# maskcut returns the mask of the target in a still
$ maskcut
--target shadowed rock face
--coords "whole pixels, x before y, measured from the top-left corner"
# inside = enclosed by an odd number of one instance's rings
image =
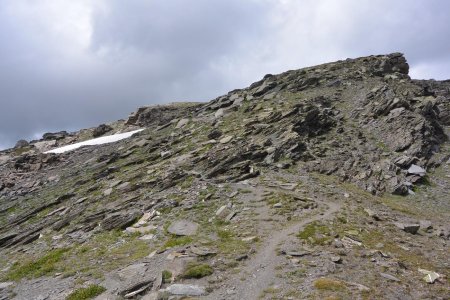
[[[449,166],[450,81],[412,80],[408,75],[409,66],[401,53],[393,53],[334,62],[275,75],[270,74],[246,88],[232,91],[207,103],[178,103],[140,108],[127,119],[73,133],[48,133],[40,141],[21,141],[17,147],[0,152],[0,255],[9,261],[0,260],[0,270],[13,270],[16,253],[33,254],[64,248],[67,261],[77,255],[88,259],[74,263],[72,274],[93,268],[105,278],[103,282],[89,273],[85,279],[103,284],[111,295],[137,297],[165,286],[163,295],[203,295],[210,292],[203,284],[177,284],[178,278],[198,278],[211,274],[210,266],[201,261],[192,266],[192,257],[201,256],[219,271],[253,256],[248,245],[262,235],[268,236],[266,249],[276,248],[281,233],[291,237],[299,229],[283,231],[278,226],[314,213],[317,208],[328,208],[327,219],[343,205],[337,199],[355,200],[346,189],[352,182],[372,197],[380,199],[392,194],[407,196],[426,186],[437,191],[428,198],[430,207],[449,207],[442,198],[446,177],[438,177],[436,185],[427,185],[431,176],[442,174]],[[424,223],[428,233],[448,239],[448,228],[437,226],[387,211],[380,213],[379,208],[355,207],[349,205],[339,224],[353,222],[349,228],[363,228],[356,234],[372,230],[374,221],[405,234],[416,234]],[[135,130],[140,127],[145,129],[129,138],[115,143],[84,147],[64,154],[44,154],[45,150],[103,135]],[[348,228],[338,233],[320,226],[321,232],[306,240],[323,239],[325,234],[332,236],[334,245],[326,254],[348,245],[363,245],[359,241],[348,236]],[[344,259],[338,255],[320,259],[333,265],[314,271],[316,276],[348,261],[361,258],[360,254],[353,253]],[[28,289],[25,280],[17,289],[22,298],[31,297],[26,291],[51,290],[35,283]],[[125,283],[115,274],[127,269],[139,271]],[[395,291],[377,295],[381,298],[394,298],[401,292]],[[319,184],[315,178],[333,178],[334,184]],[[308,255],[310,251],[293,249],[282,253]],[[256,281],[262,286],[272,280],[256,277]],[[13,295],[0,289],[0,299]],[[186,263],[193,273],[182,274]],[[229,289],[215,298],[228,295]],[[269,265],[279,261],[268,258]],[[101,256],[89,255],[100,250]],[[161,271],[170,269],[172,276]],[[242,191],[250,188],[250,196]],[[415,265],[403,270],[418,269]],[[255,257],[267,257],[259,252]],[[74,286],[70,280],[64,285]],[[310,221],[321,219],[313,216]]]

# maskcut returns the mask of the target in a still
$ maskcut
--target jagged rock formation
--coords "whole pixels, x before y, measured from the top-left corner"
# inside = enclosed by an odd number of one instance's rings
[[[339,61],[265,77],[247,88],[232,91],[207,103],[178,103],[140,108],[127,119],[76,133],[59,132],[46,134],[40,141],[19,141],[15,148],[0,152],[0,280],[0,300],[16,293],[18,300],[41,294],[50,299],[62,299],[79,286],[79,282],[95,283],[107,289],[104,299],[155,297],[199,296],[209,299],[234,299],[269,298],[268,288],[282,298],[300,299],[310,297],[372,295],[376,298],[443,298],[448,270],[448,253],[436,250],[436,243],[448,247],[450,157],[448,135],[450,123],[450,81],[414,80],[408,76],[409,66],[401,53]],[[43,154],[48,149],[116,132],[139,128],[146,128],[129,139],[115,143],[81,148],[64,154]],[[174,224],[189,224],[196,227],[188,236],[171,235]],[[431,287],[419,279],[422,273],[443,286],[441,290]],[[298,269],[308,269],[309,277],[302,277]],[[263,271],[258,267],[263,259],[267,264]],[[38,258],[34,264],[26,263],[31,257]],[[406,242],[413,233],[416,242]],[[374,278],[384,280],[375,286]],[[413,289],[421,281],[421,290]]]

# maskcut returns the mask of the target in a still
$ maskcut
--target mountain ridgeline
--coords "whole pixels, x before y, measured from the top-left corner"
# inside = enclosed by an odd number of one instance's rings
[[[450,81],[414,80],[408,76],[409,65],[401,53],[344,60],[267,76],[246,88],[234,90],[207,103],[178,103],[142,107],[125,119],[72,133],[62,132],[45,134],[41,140],[17,142],[16,148],[0,151],[0,299],[75,299],[135,299],[175,299],[186,297],[205,299],[345,299],[444,299],[449,287],[449,259],[448,250],[450,206]],[[43,153],[55,148],[107,135],[143,128],[130,138],[118,142],[84,147],[63,154]]]

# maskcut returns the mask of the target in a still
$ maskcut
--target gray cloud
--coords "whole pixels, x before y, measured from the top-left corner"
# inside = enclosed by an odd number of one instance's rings
[[[88,1],[16,0],[0,1],[0,148],[10,146],[20,138],[32,139],[46,131],[79,129],[122,118],[141,105],[179,100],[208,100],[235,88],[244,87],[267,73],[273,73],[349,57],[401,51],[406,54],[411,66],[411,75],[416,78],[450,79],[450,58],[448,54],[450,43],[450,2],[444,0],[408,1],[326,0],[319,1],[269,0],[195,0],[152,1],[133,0]]]

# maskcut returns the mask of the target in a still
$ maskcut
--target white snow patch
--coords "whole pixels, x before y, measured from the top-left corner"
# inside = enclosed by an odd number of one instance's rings
[[[92,145],[98,145],[115,142],[119,141],[123,139],[131,137],[134,134],[143,130],[145,129],[139,129],[133,131],[106,136],[97,138],[69,145],[54,149],[44,152],[45,153],[58,153],[56,154],[62,153],[73,150],[79,148],[83,146]]]

